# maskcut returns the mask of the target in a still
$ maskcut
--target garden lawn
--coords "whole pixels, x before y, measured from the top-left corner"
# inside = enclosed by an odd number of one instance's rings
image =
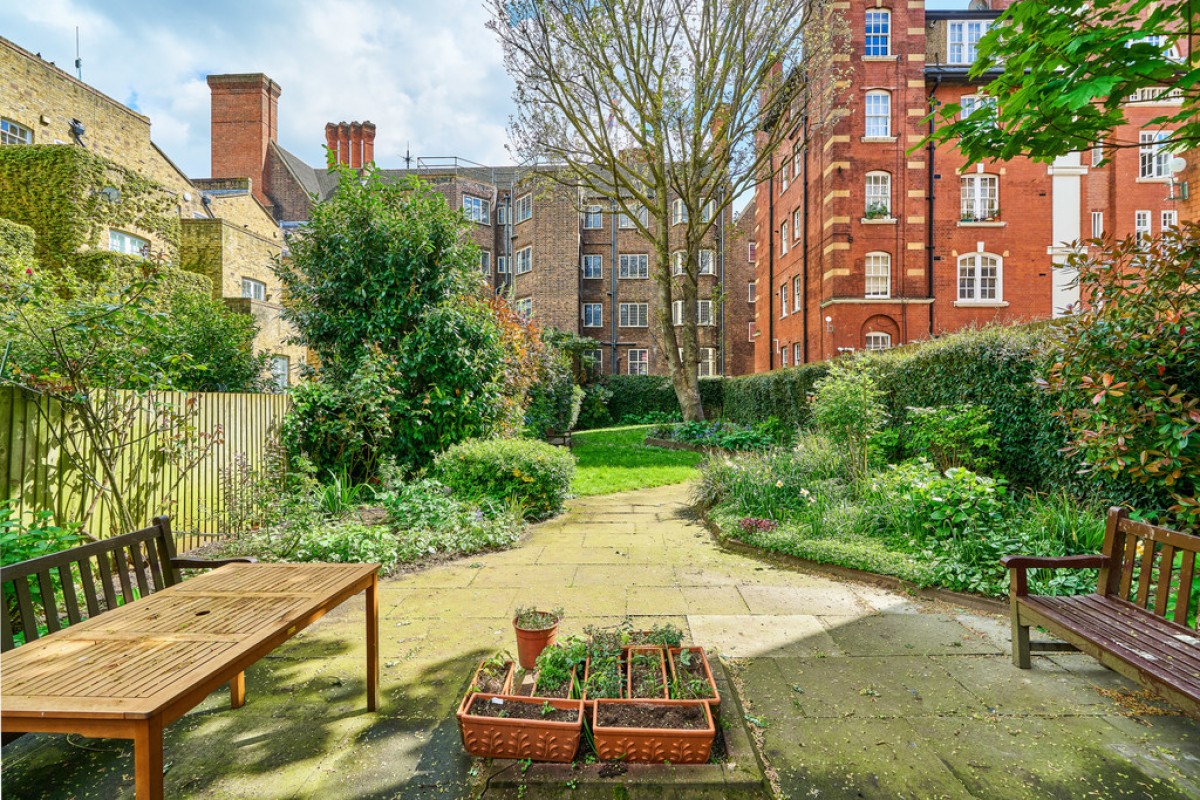
[[[686,482],[697,477],[696,467],[704,457],[698,453],[647,447],[642,442],[651,426],[629,426],[578,432],[573,435],[573,452],[577,459],[577,468],[571,491],[577,496],[591,496]]]

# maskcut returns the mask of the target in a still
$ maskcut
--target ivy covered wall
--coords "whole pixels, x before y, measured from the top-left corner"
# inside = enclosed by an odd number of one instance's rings
[[[35,235],[32,228],[0,217],[0,279],[16,276],[37,265],[34,254],[35,242]]]

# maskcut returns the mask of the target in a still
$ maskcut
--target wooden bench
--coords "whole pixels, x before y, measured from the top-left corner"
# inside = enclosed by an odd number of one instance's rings
[[[1103,554],[1051,558],[1007,555],[1001,562],[1010,570],[1013,658],[1016,667],[1029,669],[1032,652],[1079,650],[1099,660],[1104,665],[1154,691],[1193,716],[1200,716],[1200,637],[1195,599],[1198,582],[1194,583],[1200,537],[1130,520],[1126,509],[1111,508],[1108,515]],[[1037,568],[1099,568],[1096,593],[1076,596],[1029,596],[1027,570]],[[1061,638],[1063,642],[1031,642],[1029,626],[1040,626]]]

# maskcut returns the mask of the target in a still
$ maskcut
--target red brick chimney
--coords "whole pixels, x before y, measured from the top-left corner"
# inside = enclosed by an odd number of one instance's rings
[[[374,141],[376,133],[376,127],[371,121],[364,121],[362,127],[362,146],[363,150],[362,161],[364,166],[371,165],[374,161]]]
[[[281,87],[263,73],[245,74],[210,75],[207,80],[211,93],[211,178],[251,178],[253,194],[266,206],[272,206],[265,193],[264,174],[268,144],[277,139],[277,103]]]
[[[326,145],[333,153],[337,163],[359,170],[374,161],[374,141],[376,129],[375,125],[369,121],[361,123],[357,121],[348,123],[344,122],[326,124]]]

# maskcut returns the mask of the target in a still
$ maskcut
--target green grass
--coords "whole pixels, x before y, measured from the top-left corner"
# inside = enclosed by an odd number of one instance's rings
[[[577,468],[571,491],[577,496],[592,496],[685,482],[697,477],[696,466],[704,457],[699,453],[645,447],[642,443],[649,426],[630,426],[595,430],[575,433],[573,451],[577,459]]]

